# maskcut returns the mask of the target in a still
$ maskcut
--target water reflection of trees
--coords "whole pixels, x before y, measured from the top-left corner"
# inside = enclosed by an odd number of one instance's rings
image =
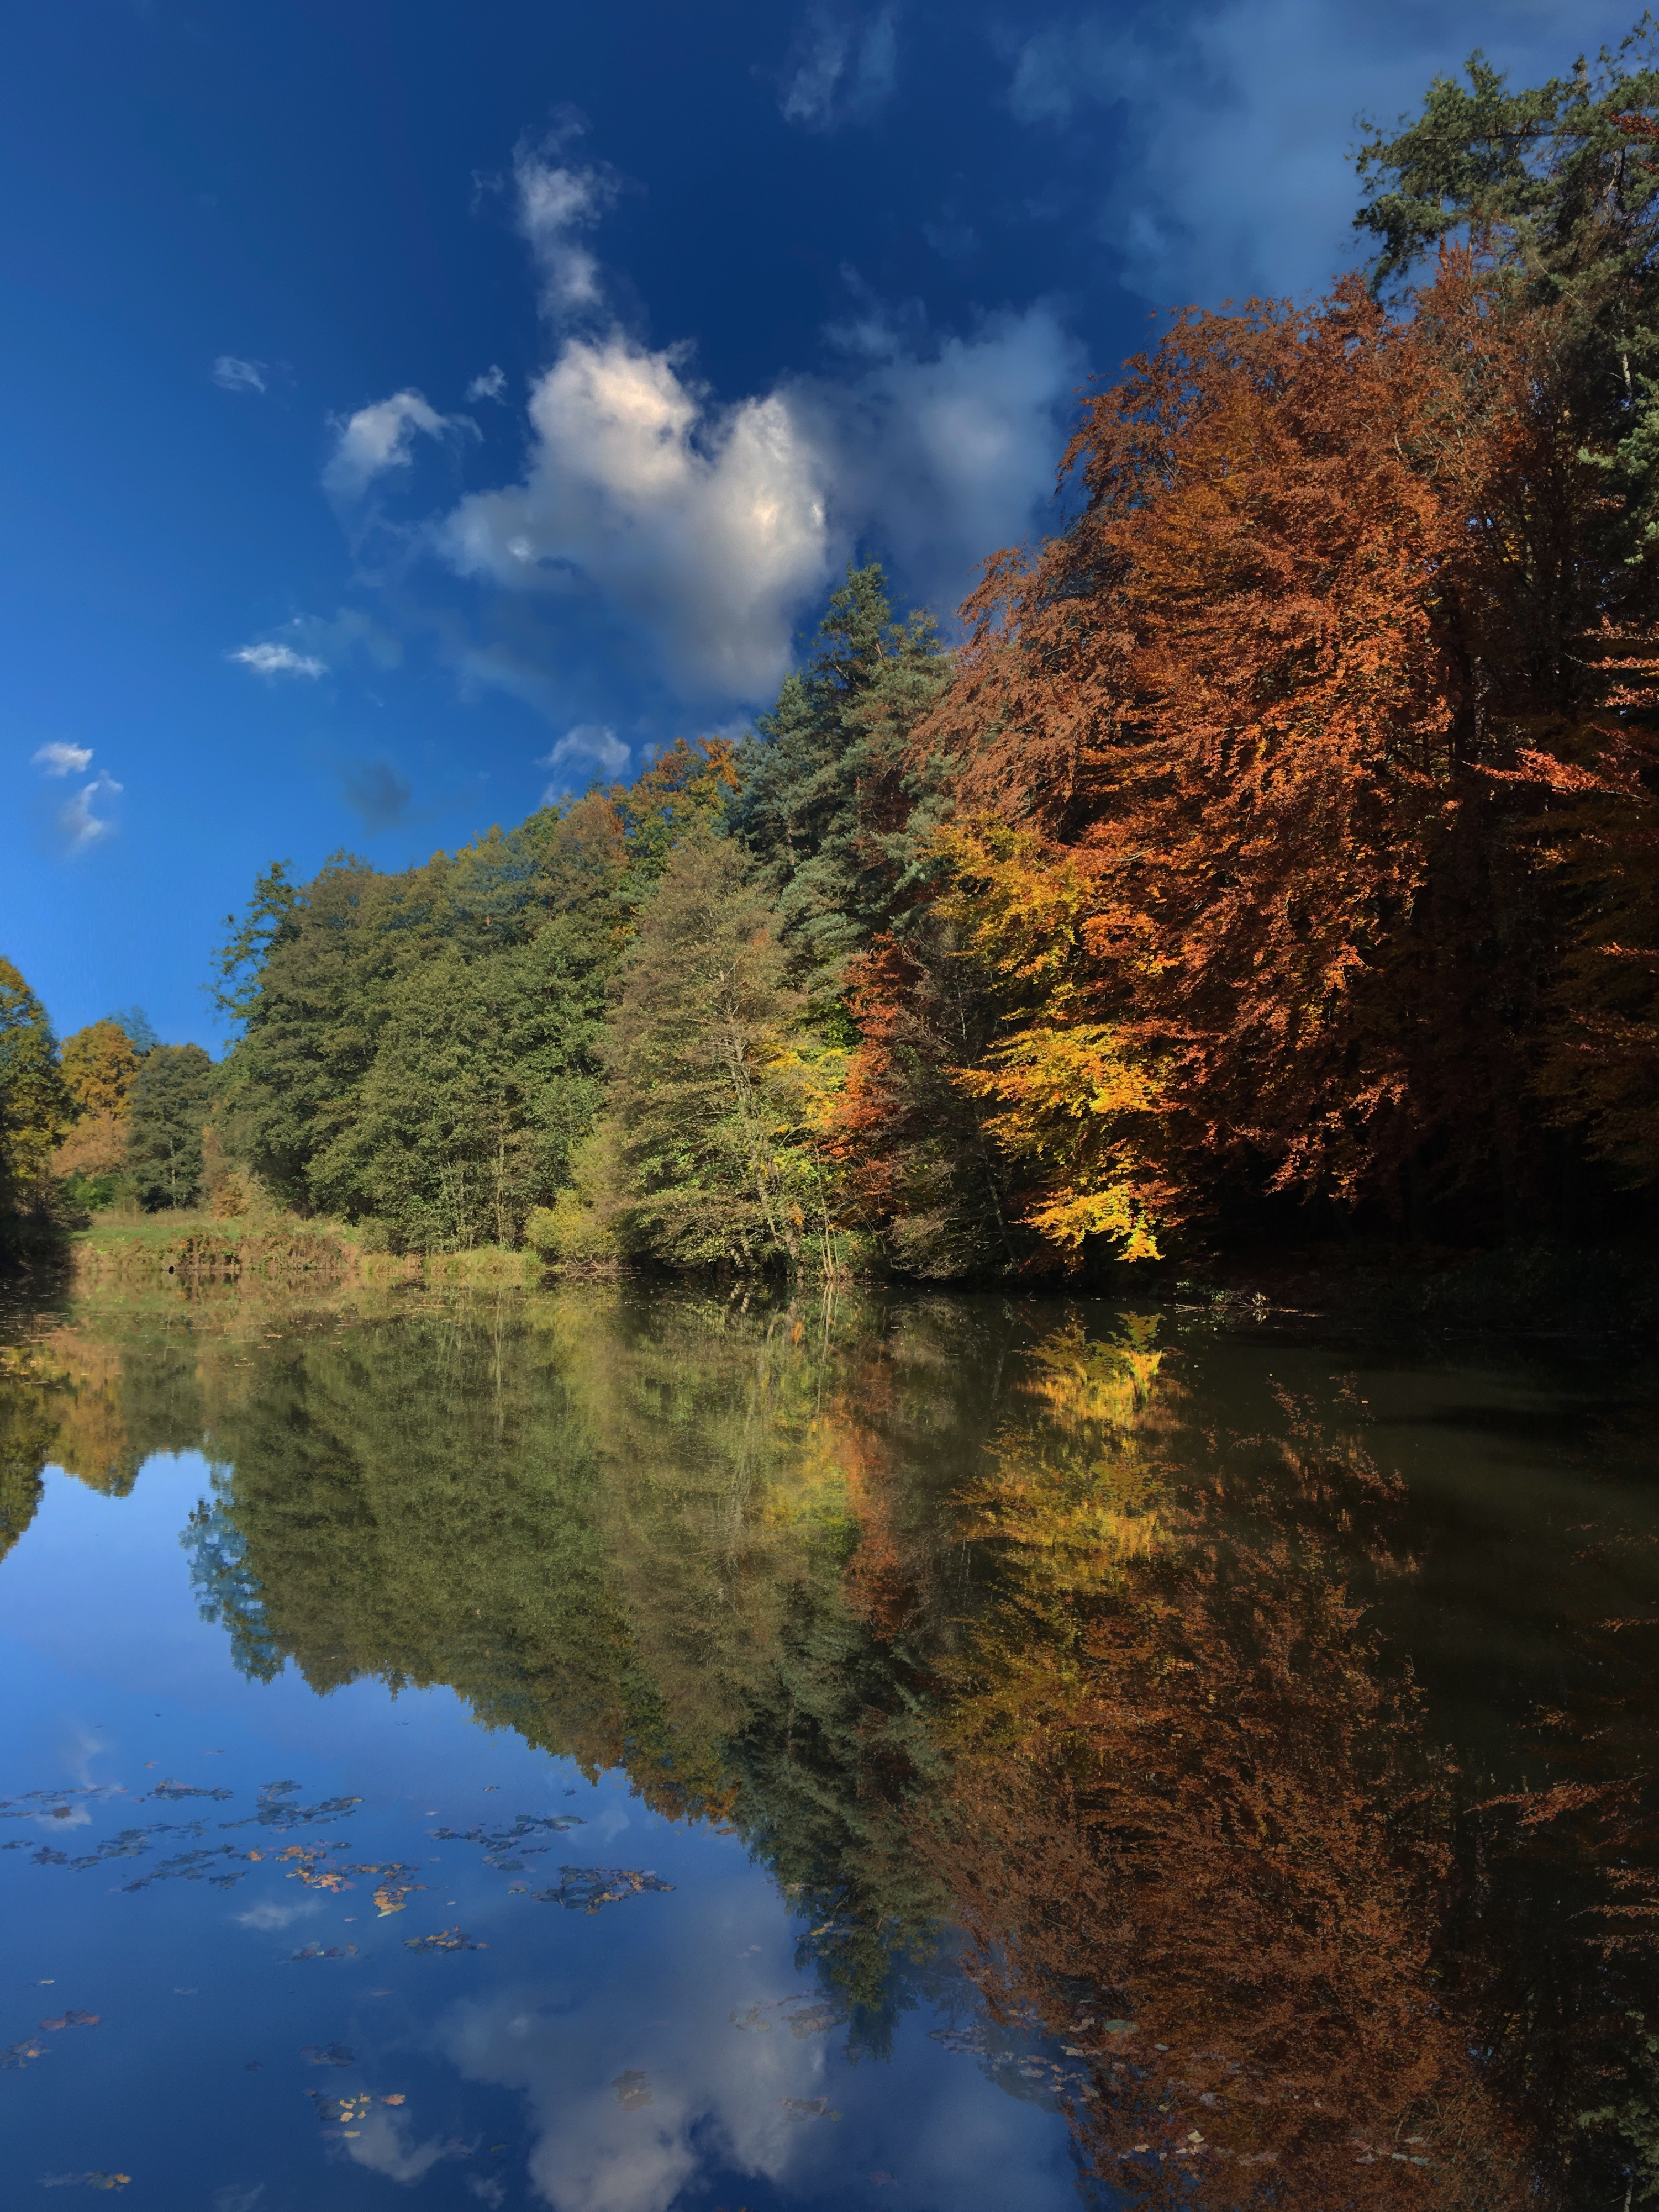
[[[1255,1436],[1237,1436],[1152,1322],[957,1298],[824,1310],[615,1288],[524,1299],[387,1302],[384,1310],[112,1316],[48,1335],[13,1361],[0,1437],[7,1527],[25,1522],[45,1458],[118,1493],[149,1449],[200,1446],[219,1470],[188,1534],[199,1593],[252,1674],[293,1662],[319,1692],[362,1674],[454,1687],[485,1723],[630,1778],[656,1809],[736,1825],[805,1916],[802,1949],[860,2049],[884,2049],[897,2008],[941,1981],[940,1929],[964,1929],[983,2045],[1067,2046],[1050,2081],[1091,2174],[1127,2194],[1200,2203],[1591,2203],[1659,2189],[1659,2052],[1638,2014],[1651,2005],[1652,1684],[1632,1656],[1651,1627],[1589,1623],[1522,1757],[1530,1786],[1504,1790],[1431,1739],[1425,1695],[1374,1620],[1409,1621],[1416,1538],[1403,1486],[1368,1455],[1359,1409],[1282,1402]]]

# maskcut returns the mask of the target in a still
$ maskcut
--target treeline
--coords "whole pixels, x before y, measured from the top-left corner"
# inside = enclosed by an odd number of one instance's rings
[[[1340,1227],[1480,1244],[1524,1233],[1582,1238],[1638,1220],[1659,1167],[1659,823],[1654,677],[1659,667],[1659,86],[1643,36],[1600,68],[1515,94],[1476,57],[1465,87],[1437,81],[1419,120],[1362,153],[1374,282],[1346,281],[1319,303],[1188,315],[1086,405],[1064,462],[1077,519],[1034,552],[993,557],[952,656],[924,615],[896,622],[876,567],[852,569],[808,661],[744,742],[678,743],[643,774],[398,875],[341,854],[306,885],[272,868],[224,953],[222,991],[242,1030],[216,1089],[215,1122],[227,1152],[280,1201],[414,1247],[531,1241],[556,1258],[837,1269],[871,1262],[935,1279],[1039,1272],[1171,1252],[1197,1236],[1328,1236]]]
[[[146,1210],[192,1206],[205,1194],[221,1196],[228,1212],[240,1211],[245,1198],[210,1127],[215,1066],[201,1046],[163,1046],[139,1009],[112,1015],[76,1031],[59,1045],[41,1005],[14,964],[0,957],[0,1254],[14,1251],[123,1200]]]

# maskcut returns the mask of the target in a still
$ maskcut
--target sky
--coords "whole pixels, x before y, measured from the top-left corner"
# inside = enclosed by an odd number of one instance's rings
[[[881,558],[899,599],[952,619],[981,559],[1060,526],[1055,472],[1082,388],[1116,371],[1184,303],[1315,294],[1360,258],[1350,159],[1362,118],[1393,120],[1479,46],[1520,86],[1623,35],[1637,9],[1580,0],[1249,0],[1100,8],[905,0],[874,6],[536,0],[60,0],[12,15],[0,100],[0,414],[8,525],[0,538],[0,940],[63,1032],[137,1005],[167,1041],[225,1042],[204,987],[226,921],[276,858],[303,878],[343,848],[396,869],[645,762],[675,736],[739,730],[770,701],[849,559]]]

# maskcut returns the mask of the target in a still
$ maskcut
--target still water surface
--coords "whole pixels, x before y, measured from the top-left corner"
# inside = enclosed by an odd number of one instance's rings
[[[933,2212],[1045,2212],[1084,2202],[1224,2206],[1625,2204],[1659,2177],[1659,1984],[1650,1954],[1659,1540],[1647,1400],[1638,1388],[1522,1352],[1379,1351],[1097,1305],[957,1297],[799,1304],[589,1286],[544,1296],[86,1300],[10,1316],[0,1389],[0,2163],[7,2205],[88,2187],[163,2212],[555,2206],[561,2212],[805,2212],[875,2205]]]

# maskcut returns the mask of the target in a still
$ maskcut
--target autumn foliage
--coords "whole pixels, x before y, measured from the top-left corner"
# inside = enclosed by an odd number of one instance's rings
[[[917,756],[945,760],[957,814],[934,846],[945,883],[935,966],[977,972],[987,1034],[949,1079],[989,1109],[981,1125],[1008,1164],[1012,1211],[1060,1259],[1093,1234],[1133,1258],[1167,1225],[1224,1206],[1231,1191],[1285,1191],[1403,1212],[1413,1182],[1504,1212],[1541,1194],[1549,1109],[1632,1174],[1651,1167],[1654,805],[1647,787],[1653,579],[1601,543],[1607,489],[1558,391],[1563,313],[1515,295],[1474,253],[1449,254],[1408,316],[1389,316],[1354,279],[1316,309],[1190,315],[1088,407],[1066,460],[1085,497],[1079,520],[1030,557],[999,555],[969,611],[975,626],[952,689],[913,738]],[[850,1086],[869,1139],[872,1103],[895,1091],[893,954],[877,950],[861,988],[883,1006]]]

